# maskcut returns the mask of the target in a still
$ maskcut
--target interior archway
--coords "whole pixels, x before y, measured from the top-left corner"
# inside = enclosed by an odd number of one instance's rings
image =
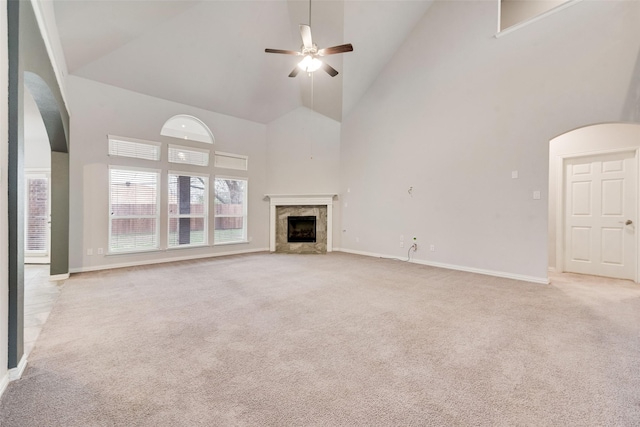
[[[630,123],[603,123],[589,125],[566,132],[550,140],[549,155],[549,186],[548,239],[549,265],[550,271],[564,272],[563,263],[563,246],[562,242],[563,220],[563,196],[564,174],[563,168],[564,162],[567,158],[627,150],[631,151],[640,150],[640,124]]]

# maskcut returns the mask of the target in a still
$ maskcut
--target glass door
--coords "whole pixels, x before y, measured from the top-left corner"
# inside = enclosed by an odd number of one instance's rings
[[[26,194],[25,203],[25,263],[38,264],[45,264],[50,263],[50,172],[25,172],[25,181]]]

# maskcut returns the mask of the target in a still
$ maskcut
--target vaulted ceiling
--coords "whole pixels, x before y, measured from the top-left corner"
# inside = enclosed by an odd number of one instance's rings
[[[301,43],[298,25],[309,21],[309,4],[308,0],[200,1],[179,0],[111,1],[88,0],[80,1],[54,0],[56,22],[67,66],[70,74],[160,98],[262,123],[267,123],[303,105],[338,121],[348,114],[409,34],[433,0],[372,0],[350,1],[314,0],[311,4],[311,24],[313,40],[320,48],[347,43],[353,43],[354,52],[326,57],[326,62],[340,72],[334,79],[321,70],[310,76],[302,72],[295,78],[287,77],[300,58],[288,55],[266,54],[264,48],[299,50]]]

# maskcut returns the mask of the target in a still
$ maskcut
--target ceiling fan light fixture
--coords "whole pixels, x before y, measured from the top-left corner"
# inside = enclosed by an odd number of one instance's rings
[[[309,73],[314,72],[319,69],[322,65],[322,61],[310,55],[306,55],[302,61],[297,66],[304,71]]]

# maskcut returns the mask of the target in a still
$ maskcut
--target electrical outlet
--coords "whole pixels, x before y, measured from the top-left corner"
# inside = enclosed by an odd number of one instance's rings
[[[433,244],[431,244],[429,249],[431,250],[429,251],[435,252],[435,245]]]
[[[93,254],[93,249],[89,248],[88,250],[87,248],[87,254],[88,256],[92,256]]]
[[[400,235],[400,241],[404,241],[404,235]]]
[[[400,248],[404,248],[404,242],[400,242]]]
[[[418,248],[418,247],[417,243],[414,243],[411,248],[412,248],[414,252],[416,252]]]
[[[357,244],[359,241],[359,237],[356,237],[355,240]]]
[[[103,248],[98,248],[97,250],[97,254],[101,255],[102,253],[103,255]]]

